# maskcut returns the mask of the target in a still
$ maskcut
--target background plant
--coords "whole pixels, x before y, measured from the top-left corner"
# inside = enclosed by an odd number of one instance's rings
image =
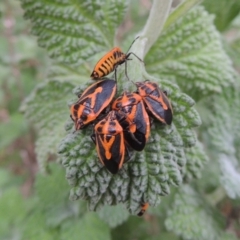
[[[5,1],[1,4],[4,23],[1,31],[4,36],[1,46],[1,107],[1,165],[10,168],[13,175],[4,170],[0,172],[1,195],[0,200],[0,239],[77,239],[81,236],[88,239],[236,239],[239,232],[239,217],[238,213],[240,192],[239,157],[239,76],[232,66],[232,61],[236,70],[239,68],[239,13],[240,7],[237,1],[208,1],[203,2],[202,6],[195,6],[199,1],[187,0],[173,11],[165,21],[169,6],[160,1],[154,1],[153,4],[163,4],[159,22],[155,26],[150,19],[157,15],[152,13],[146,25],[148,0],[137,5],[137,1],[112,1],[103,5],[95,1],[79,3],[72,1],[45,1],[21,0],[24,15],[30,20],[33,34],[37,36],[37,41],[42,48],[37,48],[35,39],[28,35],[29,26],[21,17],[21,10],[16,2]],[[133,160],[125,165],[125,170],[113,177],[99,164],[90,138],[91,128],[73,135],[68,105],[77,99],[74,95],[90,84],[89,76],[95,63],[105,52],[118,43],[125,51],[142,28],[142,38],[133,45],[132,50],[145,61],[146,71],[138,61],[133,60],[128,63],[129,75],[134,79],[148,79],[158,81],[162,88],[168,91],[174,110],[174,121],[171,127],[163,127],[155,123],[152,132],[152,136],[143,153],[133,156]],[[156,207],[149,210],[143,219],[128,214],[136,214],[141,200],[146,200]],[[122,67],[119,71],[119,88],[134,88],[125,78]],[[27,96],[21,108],[30,124],[18,112],[19,102]],[[33,143],[36,138],[35,150],[40,172],[37,176]],[[88,201],[68,201],[70,187],[72,199],[84,199]],[[26,198],[30,191],[35,178],[34,189],[30,197]],[[63,165],[65,169],[56,163],[48,163],[52,159]],[[97,209],[97,213],[88,211],[87,206],[91,209]],[[215,20],[208,12],[216,14]],[[19,192],[21,186],[24,197]],[[107,205],[121,203],[115,206]],[[133,27],[127,28],[133,23]],[[70,185],[66,181],[65,174]]]

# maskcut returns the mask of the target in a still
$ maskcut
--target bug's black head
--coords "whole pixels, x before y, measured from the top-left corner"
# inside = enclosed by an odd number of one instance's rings
[[[100,78],[98,73],[95,71],[93,71],[90,77],[95,80],[99,79]]]

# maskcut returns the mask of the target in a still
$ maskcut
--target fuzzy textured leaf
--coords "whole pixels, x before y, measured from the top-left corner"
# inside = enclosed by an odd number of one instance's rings
[[[221,183],[224,187],[229,197],[233,199],[238,198],[240,198],[240,168],[239,164],[236,159],[233,159],[233,155],[230,159],[228,155],[223,154],[219,154],[219,158],[221,173],[222,171],[222,176],[220,177]]]
[[[225,232],[227,233],[223,233],[220,239],[221,240],[236,240],[240,238],[237,238],[234,234],[229,232],[230,233]]]
[[[185,149],[194,146],[196,139],[194,131],[190,128],[201,125],[200,117],[193,107],[194,102],[191,98],[181,92],[177,86],[166,81],[162,80],[160,85],[163,90],[167,92],[173,106],[174,118],[173,122],[171,126],[165,126],[154,121],[151,129],[151,136],[143,152],[133,152],[131,161],[125,164],[123,168],[114,176],[105,169],[97,158],[96,149],[90,137],[92,133],[92,127],[78,131],[71,130],[69,125],[68,135],[63,139],[59,147],[59,152],[62,163],[66,169],[66,175],[70,185],[72,186],[71,199],[84,199],[88,201],[90,210],[100,209],[104,205],[115,205],[119,203],[124,203],[127,207],[130,213],[135,214],[139,211],[142,203],[147,201],[154,206],[160,203],[160,196],[169,194],[171,185],[178,186],[182,181],[181,170],[186,163]],[[80,86],[73,91],[77,94],[82,92],[84,88]]]
[[[226,89],[223,95],[213,98],[212,116],[212,123],[209,127],[209,132],[212,146],[211,150],[219,161],[220,167],[222,174],[221,178],[221,182],[227,192],[229,197],[234,198],[240,198],[240,191],[239,187],[240,181],[240,124],[239,120],[240,118],[240,109],[235,107],[240,105],[240,99],[239,88],[237,87]]]
[[[213,23],[213,17],[206,12],[202,7],[197,7],[181,18],[164,31],[154,46],[152,47],[147,55],[145,60],[148,71],[158,76],[170,79],[176,82],[191,96],[196,100],[204,97],[204,95],[212,93],[221,92],[223,88],[230,85],[234,81],[235,75],[230,60],[223,50],[220,36]]]
[[[23,220],[25,217],[26,212],[27,208],[27,204],[25,203],[23,198],[21,194],[17,188],[12,187],[3,192],[1,188],[0,203],[0,210],[1,214],[0,219],[0,236],[12,235],[15,231],[19,231],[19,225]]]
[[[57,206],[59,204],[62,206],[63,203],[67,203],[68,201],[68,185],[65,180],[64,177],[64,171],[61,167],[56,164],[51,164],[49,165],[50,173],[48,176],[42,174],[38,174],[37,176],[35,185],[36,191],[37,196],[40,201],[39,208],[47,210]],[[57,198],[56,200],[56,196],[58,196]]]
[[[129,216],[129,214],[123,206],[124,205],[118,205],[116,206],[104,206],[98,213],[99,217],[105,222],[112,228],[113,228],[121,224],[127,220]]]
[[[201,176],[201,171],[208,160],[208,157],[204,151],[203,146],[198,140],[196,146],[192,147],[193,148],[188,148],[184,151],[186,151],[187,162],[184,168],[183,169],[184,179],[187,183],[188,182],[195,178],[200,178]]]
[[[59,62],[71,64],[78,66],[85,61],[91,59],[96,53],[111,48],[116,29],[120,24],[125,13],[128,1],[119,0],[109,1],[106,5],[99,1],[92,0],[88,1],[83,1],[53,0],[49,1],[41,0],[37,1],[33,0],[21,0],[23,9],[25,10],[25,17],[31,20],[32,24],[32,33],[38,37],[39,45],[47,49],[49,55],[53,58],[57,59]]]
[[[64,124],[66,120],[69,116],[69,112],[66,111],[67,107],[67,101],[71,96],[73,86],[72,83],[55,81],[54,80],[39,85],[25,101],[25,102],[22,106],[22,110],[23,110],[27,119],[32,122],[38,131],[38,138],[36,144],[36,150],[37,158],[39,165],[42,170],[45,170],[49,154],[56,154],[57,151],[56,148],[59,141],[64,134]]]
[[[223,31],[229,26],[231,22],[240,12],[240,2],[235,0],[210,0],[212,1],[205,0],[203,3],[203,4],[207,11],[215,15],[215,21],[214,19],[215,24],[218,29],[218,30]]]
[[[168,230],[172,231],[182,238],[186,240],[215,240],[219,239],[219,233],[218,228],[215,223],[210,214],[206,211],[204,209],[199,196],[194,190],[187,186],[184,186],[175,196],[175,200],[171,209],[169,209],[167,219],[165,220],[165,224]]]
[[[34,209],[36,210],[28,214],[28,216],[26,219],[22,228],[23,233],[22,235],[22,239],[30,239],[43,240],[41,239],[48,240],[59,239],[59,235],[57,231],[52,229],[47,228],[46,223],[46,219],[44,215],[39,209]]]
[[[71,221],[64,224],[62,228],[61,238],[58,239],[62,240],[69,239],[69,235],[71,240],[77,240],[81,239],[92,240],[109,240],[111,239],[110,234],[110,229],[107,225],[107,224],[100,220],[96,213],[89,213],[79,220]]]

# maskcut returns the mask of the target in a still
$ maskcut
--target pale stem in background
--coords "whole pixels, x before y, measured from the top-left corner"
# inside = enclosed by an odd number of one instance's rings
[[[172,3],[172,0],[154,0],[152,6],[149,17],[143,30],[140,34],[141,38],[147,38],[147,39],[144,51],[144,55],[148,52],[151,47],[155,42],[158,38],[163,28],[165,22],[170,12],[171,7]]]
[[[169,16],[164,24],[163,30],[167,29],[170,25],[177,21],[180,17],[184,16],[189,10],[198,4],[202,2],[202,0],[185,0],[179,5],[178,6]]]
[[[141,33],[138,34],[139,38],[136,40],[131,48],[130,52],[133,52],[138,55],[139,58],[144,59],[144,57],[160,35],[162,31],[166,29],[172,24],[185,14],[192,8],[198,4],[202,2],[202,0],[186,0],[181,3],[174,11],[170,13],[172,2],[172,0],[154,0],[148,19],[144,28]]]

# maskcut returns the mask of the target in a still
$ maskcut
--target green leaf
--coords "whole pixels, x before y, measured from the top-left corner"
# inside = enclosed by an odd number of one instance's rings
[[[100,209],[103,205],[115,205],[119,203],[125,203],[130,213],[136,214],[140,209],[142,203],[148,201],[152,207],[160,203],[160,197],[170,193],[170,185],[179,186],[183,179],[182,170],[187,160],[185,153],[186,149],[195,145],[196,137],[192,128],[200,125],[201,121],[197,111],[193,108],[194,102],[190,97],[180,91],[178,87],[166,80],[155,79],[143,71],[139,71],[141,80],[147,79],[158,82],[161,88],[166,91],[173,107],[174,119],[172,126],[164,126],[156,121],[152,125],[151,136],[145,150],[140,153],[132,152],[132,158],[117,175],[113,176],[103,167],[97,158],[96,149],[90,138],[92,131],[91,126],[81,131],[72,131],[73,124],[69,117],[65,127],[68,133],[59,146],[59,151],[61,162],[66,169],[66,176],[72,188],[71,199],[82,199],[87,200],[90,210]],[[120,1],[107,4],[96,12],[97,3],[74,4],[67,2],[57,5],[55,1],[50,3],[41,1],[37,3],[31,1],[22,1],[28,17],[33,21],[33,28],[41,43],[59,60],[63,62],[79,64],[83,60],[87,60],[97,52],[101,51],[105,45],[110,46],[103,38],[99,38],[99,32],[112,37],[107,39],[113,38],[113,30],[123,13],[115,15],[116,19],[112,20],[112,15],[115,10],[116,6],[120,6],[118,13],[124,5]],[[82,78],[90,72],[86,67],[81,66],[81,70],[59,64],[54,66],[50,74],[52,80],[37,87],[35,92],[29,97],[24,106],[27,118],[32,121],[39,131],[39,136],[36,149],[40,166],[45,167],[48,155],[55,152],[56,142],[62,135],[63,124],[70,111],[63,107],[70,98],[70,90],[77,81],[77,77],[79,74],[79,83],[83,82]],[[102,17],[112,23],[108,26],[105,21],[95,23],[94,27],[98,26],[97,37],[92,36],[93,32],[85,30],[93,23],[85,23],[86,19],[95,20]],[[87,48],[78,53],[77,49],[80,45],[75,40],[87,38]],[[124,89],[132,89],[129,81],[123,84],[118,77],[118,91],[120,92]],[[75,93],[83,91],[87,86],[83,84],[74,90]],[[131,66],[136,60],[130,62],[130,71],[133,71]],[[72,40],[72,32],[76,33],[75,39]],[[109,12],[102,16],[102,12]],[[73,79],[71,83],[65,81]],[[80,23],[75,21],[84,21]],[[91,50],[94,45],[94,51]],[[99,16],[95,17],[98,12]]]
[[[22,228],[23,232],[23,235],[22,239],[26,239],[45,240],[50,240],[59,239],[59,236],[57,231],[53,229],[47,228],[46,223],[45,215],[42,213],[40,209],[35,209],[35,210],[28,214],[27,218],[25,220]]]
[[[239,152],[240,144],[240,121],[239,123],[240,115],[240,109],[235,107],[240,105],[240,100],[239,89],[237,86],[234,88],[225,89],[225,93],[212,99],[212,123],[209,127],[209,137],[211,140],[211,144],[210,146],[212,153],[219,161],[220,167],[222,174],[220,178],[221,183],[225,189],[227,193],[230,198],[239,198],[240,196],[239,183],[240,185],[240,173],[239,169],[240,159],[240,150]]]
[[[228,233],[226,232],[222,234],[220,240],[237,240],[238,238],[232,233]]]
[[[57,150],[56,149],[58,143],[62,136],[64,136],[64,124],[69,117],[69,113],[67,105],[67,99],[71,97],[71,94],[73,86],[71,83],[65,82],[61,82],[52,80],[48,82],[40,84],[37,87],[32,93],[25,101],[25,102],[22,106],[22,110],[23,110],[27,119],[32,122],[38,131],[38,138],[36,144],[36,149],[37,159],[41,170],[45,170],[49,154],[56,154]]]
[[[177,22],[164,31],[154,46],[150,50],[146,57],[145,63],[149,72],[161,77],[177,82],[181,88],[185,90],[192,97],[197,100],[204,97],[205,95],[222,91],[224,87],[228,86],[235,80],[235,75],[230,60],[223,50],[220,36],[213,24],[213,17],[206,12],[202,7],[197,7],[178,20]]]
[[[4,149],[5,148],[15,140],[27,131],[27,126],[24,120],[24,117],[18,113],[16,114],[12,114],[8,122],[4,123],[1,123],[0,128],[0,138],[1,140],[0,145],[0,149]]]
[[[208,1],[210,0],[205,0],[203,3],[203,5],[206,9],[209,12],[215,15],[215,19],[214,22],[218,30],[222,31],[226,30],[232,21],[240,12],[240,2],[235,0],[214,0]]]
[[[48,79],[65,83],[70,83],[74,86],[76,86],[80,83],[86,82],[88,80],[89,82],[90,74],[91,70],[86,66],[88,65],[81,65],[81,66],[77,68],[71,67],[67,65],[58,63],[53,63],[48,73]]]
[[[71,194],[71,198],[75,200],[80,198],[88,201],[90,210],[100,209],[104,205],[115,205],[119,203],[125,203],[130,213],[135,214],[139,212],[142,202],[149,202],[152,207],[160,203],[160,196],[169,194],[171,185],[178,186],[182,181],[181,170],[186,163],[185,149],[194,146],[196,141],[196,137],[194,131],[190,128],[201,125],[200,117],[193,107],[194,101],[185,94],[181,93],[178,87],[166,81],[162,80],[160,85],[163,90],[167,92],[173,106],[174,118],[173,122],[171,126],[165,126],[154,121],[152,125],[151,136],[143,152],[133,152],[132,160],[125,164],[118,174],[113,175],[106,170],[102,165],[98,159],[95,147],[90,137],[92,133],[92,126],[80,131],[70,130],[70,124],[67,136],[63,139],[59,147],[59,153],[61,157],[61,161],[66,169],[66,176],[72,188]],[[75,93],[78,94],[85,88],[81,86],[75,89]],[[118,90],[122,90],[119,84],[118,85]],[[150,81],[155,80],[148,76]]]
[[[23,220],[25,216],[27,208],[27,206],[25,202],[18,189],[12,187],[3,192],[1,192],[0,199],[0,213],[1,211],[0,220],[0,235],[6,234],[12,234],[15,230],[19,230],[19,225]]]
[[[41,0],[36,2],[35,0],[21,0],[23,9],[25,10],[25,17],[31,20],[32,24],[32,33],[38,36],[39,45],[47,49],[48,52],[51,57],[57,59],[59,62],[71,64],[78,66],[84,61],[89,60],[97,53],[104,50],[109,49],[112,45],[116,29],[120,24],[125,13],[129,1],[118,0],[110,1],[106,3],[92,0],[88,1],[60,1],[56,0],[48,1]]]
[[[205,164],[208,160],[208,157],[204,151],[203,146],[198,140],[197,143],[194,147],[186,149],[186,152],[187,162],[185,166],[185,168],[183,168],[184,179],[187,183],[188,182],[195,178],[200,178],[201,176],[201,170],[203,170]]]
[[[129,214],[123,206],[124,205],[118,205],[116,206],[105,206],[98,212],[98,216],[112,228],[116,227],[116,226],[120,225],[128,219],[129,215]]]
[[[35,185],[35,190],[37,198],[37,202],[38,208],[42,213],[45,217],[45,222],[47,226],[52,228],[60,226],[65,219],[70,219],[77,216],[81,213],[81,214],[86,211],[86,207],[84,204],[80,203],[83,209],[81,211],[79,203],[69,201],[69,187],[65,179],[65,173],[63,168],[56,164],[50,164],[49,167],[50,171],[49,175],[38,174]]]
[[[0,169],[0,189],[4,188],[5,186],[6,185],[7,185],[11,177],[11,176],[6,170]]]
[[[236,66],[238,70],[240,66],[240,38],[237,38],[237,39],[233,41],[229,46],[229,44],[225,44],[227,45],[227,49],[230,56],[233,60],[235,65],[236,65]],[[240,17],[239,18],[240,20]]]
[[[228,196],[233,199],[240,198],[240,187],[239,189],[240,183],[240,175],[239,164],[236,159],[234,159],[228,155],[222,154],[221,156],[219,153],[220,170],[221,168],[222,175],[220,178],[222,184],[226,191]]]
[[[64,178],[65,172],[64,174],[64,169],[59,166],[56,164],[50,164],[49,167],[50,171],[50,175],[45,175],[38,173],[36,181],[35,186],[37,197],[39,198],[40,204],[39,202],[39,207],[46,210],[50,209],[54,207],[58,207],[58,205],[62,206],[63,203],[67,203],[68,201],[68,185]],[[56,198],[57,195],[57,200]]]
[[[175,196],[175,200],[173,206],[169,210],[167,219],[165,220],[165,224],[168,230],[173,232],[182,238],[186,240],[200,240],[219,239],[219,232],[218,227],[214,221],[210,213],[205,210],[203,204],[200,199],[200,196],[192,189],[188,186],[184,186]]]
[[[72,218],[75,214],[76,216],[77,208],[76,204],[72,203],[67,204],[65,203],[59,204],[61,203],[57,203],[55,207],[55,205],[52,205],[52,208],[50,208],[46,211],[44,215],[45,217],[45,222],[48,227],[53,228],[61,226],[62,223],[67,219]]]
[[[170,13],[164,25],[164,30],[166,29],[172,24],[176,22],[177,22],[178,19],[182,17],[186,14],[193,8],[197,5],[203,1],[201,0],[184,0],[186,1],[178,2],[173,2],[172,7],[174,7],[174,4],[176,8]]]
[[[107,225],[107,224],[100,220],[96,213],[88,213],[82,218],[78,220],[68,222],[63,225],[61,231],[61,237],[58,239],[64,240],[68,239],[75,240],[83,239],[90,240],[109,240],[111,239],[110,234],[110,229]]]

